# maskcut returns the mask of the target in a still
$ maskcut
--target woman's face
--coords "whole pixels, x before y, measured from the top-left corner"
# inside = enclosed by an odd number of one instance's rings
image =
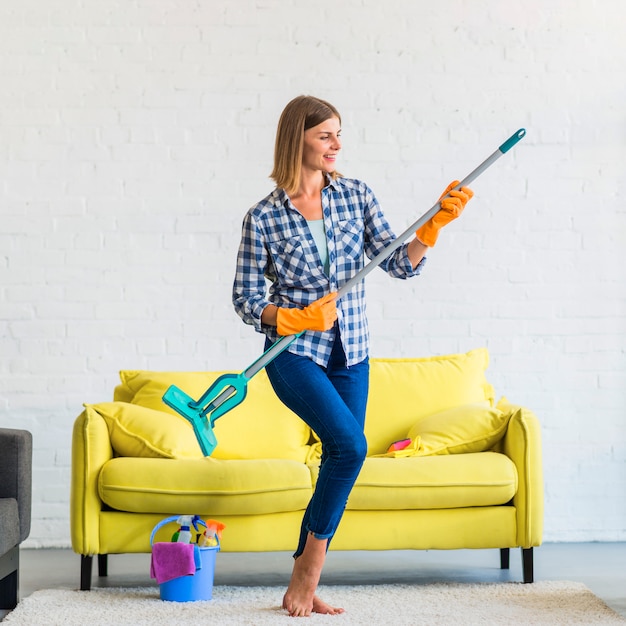
[[[338,153],[341,148],[341,129],[339,119],[334,116],[316,126],[308,129],[304,133],[303,162],[303,168],[312,171],[321,171],[325,173],[330,173],[335,171],[335,164]]]

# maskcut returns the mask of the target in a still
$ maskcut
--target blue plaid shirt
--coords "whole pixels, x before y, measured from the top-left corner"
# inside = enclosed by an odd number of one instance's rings
[[[325,273],[318,251],[305,219],[293,205],[283,189],[278,188],[250,209],[243,220],[242,237],[238,253],[232,298],[235,309],[242,319],[274,342],[279,338],[275,327],[262,324],[260,315],[269,303],[282,307],[304,307],[330,292],[336,291],[365,265],[364,255],[371,259],[395,238],[374,194],[365,183],[354,179],[340,178],[335,180],[328,179],[328,184],[322,191],[322,206],[328,249],[329,273]],[[369,333],[366,315],[365,288],[362,281],[337,302],[338,324],[348,366],[358,363],[368,356]],[[332,329],[324,332],[306,331],[288,347],[289,352],[309,357],[322,366],[327,366],[336,332]],[[419,274],[425,259],[414,270],[404,244],[379,266],[393,277],[404,279]],[[266,278],[270,284],[267,290]]]

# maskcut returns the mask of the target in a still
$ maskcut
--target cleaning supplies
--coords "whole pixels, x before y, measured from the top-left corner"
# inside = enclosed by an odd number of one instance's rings
[[[222,533],[225,527],[223,523],[211,519],[205,521],[206,527],[204,533],[198,535],[197,542],[199,547],[211,547],[218,546],[221,539]]]
[[[150,538],[152,553],[150,569],[150,576],[158,581],[160,592],[160,599],[168,601],[184,602],[212,600],[212,596],[216,554],[220,549],[219,536],[224,525],[214,520],[209,520],[215,532],[216,545],[203,547],[196,544],[196,536],[192,529],[198,531],[198,527],[208,525],[197,515],[182,515],[168,517],[160,522],[153,528]],[[155,542],[155,536],[159,529],[166,525],[174,522],[178,523],[178,530],[172,537],[172,542]],[[190,535],[191,543],[185,543]]]
[[[196,535],[192,535],[191,528],[192,524],[196,531],[198,531],[198,524],[206,525],[205,524],[198,515],[183,515],[177,518],[177,522],[179,526],[178,530],[172,535],[172,542],[183,543],[192,543],[192,539]]]

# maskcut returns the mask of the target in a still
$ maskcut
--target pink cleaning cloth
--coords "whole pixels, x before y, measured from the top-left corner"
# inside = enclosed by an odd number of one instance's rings
[[[193,575],[197,569],[195,553],[197,546],[191,544],[172,542],[158,542],[153,544],[150,571],[150,577],[156,579],[158,584],[162,584],[180,576]]]

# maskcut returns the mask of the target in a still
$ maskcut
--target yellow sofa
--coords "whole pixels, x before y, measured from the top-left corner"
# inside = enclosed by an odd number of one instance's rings
[[[222,372],[171,372],[123,371],[112,402],[88,405],[75,422],[72,441],[71,536],[74,551],[81,555],[81,589],[90,589],[93,554],[99,556],[99,575],[106,575],[108,554],[150,552],[150,531],[165,517],[180,514],[196,514],[226,523],[222,551],[293,551],[303,512],[311,496],[319,465],[320,445],[308,427],[276,399],[264,370],[250,381],[246,400],[215,423],[218,446],[211,457],[203,457],[190,424],[162,403],[162,394],[171,383],[197,398]],[[533,547],[542,544],[543,492],[540,428],[537,418],[527,409],[497,398],[485,375],[489,357],[486,349],[480,348],[464,354],[411,359],[371,359],[370,392],[366,422],[368,456],[348,502],[343,519],[330,548],[334,550],[360,550],[500,548],[501,567],[508,568],[509,548],[522,547],[524,582],[533,582]],[[411,438],[410,446],[398,452],[386,452],[394,441]]]

